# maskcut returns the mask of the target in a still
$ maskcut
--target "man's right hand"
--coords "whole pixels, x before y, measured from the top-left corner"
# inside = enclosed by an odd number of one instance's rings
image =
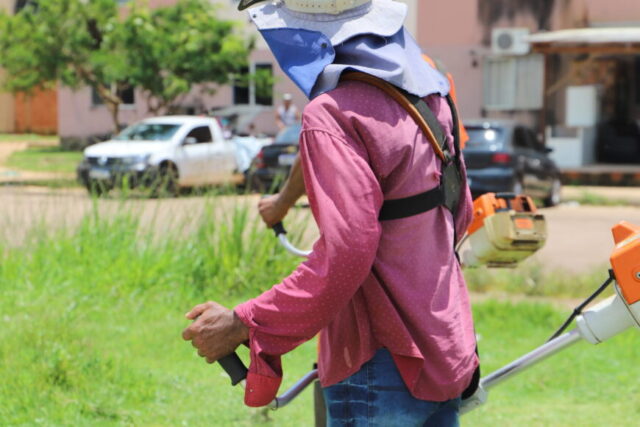
[[[282,221],[287,214],[289,210],[305,192],[304,182],[300,156],[297,155],[288,178],[281,189],[280,193],[262,198],[259,203],[258,208],[261,216],[266,225],[270,228]]]
[[[288,203],[283,203],[282,198],[280,193],[273,195],[264,197],[259,201],[258,208],[260,214],[263,220],[268,227],[271,228],[276,224],[282,221],[287,214],[290,207]]]

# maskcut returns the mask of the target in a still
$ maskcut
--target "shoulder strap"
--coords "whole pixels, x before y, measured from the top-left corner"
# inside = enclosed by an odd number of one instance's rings
[[[342,74],[341,80],[358,81],[372,85],[380,89],[389,95],[407,111],[426,136],[436,154],[443,162],[447,163],[450,161],[450,157],[444,133],[435,116],[424,100],[401,90],[383,80],[368,74],[359,72],[348,72]]]

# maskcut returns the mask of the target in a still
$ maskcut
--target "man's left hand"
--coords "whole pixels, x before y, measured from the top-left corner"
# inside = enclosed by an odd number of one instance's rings
[[[197,348],[200,356],[206,358],[208,363],[212,363],[232,353],[238,346],[249,338],[249,329],[232,311],[212,301],[195,306],[185,317],[195,321],[183,331],[182,336],[185,340],[190,340],[193,346]]]

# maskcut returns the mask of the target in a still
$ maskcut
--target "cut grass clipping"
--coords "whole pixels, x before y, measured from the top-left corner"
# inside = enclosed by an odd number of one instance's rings
[[[283,251],[272,236],[249,211],[255,207],[241,205],[216,213],[216,199],[209,199],[207,213],[184,224],[173,224],[162,231],[142,223],[133,211],[102,218],[96,209],[79,227],[59,230],[35,228],[22,246],[0,248],[0,425],[137,426],[304,426],[313,424],[312,396],[309,389],[290,406],[276,412],[248,409],[242,405],[243,390],[234,387],[218,365],[207,365],[179,335],[187,323],[183,314],[195,304],[212,299],[231,307],[271,286],[292,271],[299,261]],[[640,355],[640,341],[636,331],[629,331],[597,347],[582,343],[494,389],[486,406],[462,418],[463,426],[541,426],[637,425],[638,406],[632,397],[638,392],[637,361]],[[488,301],[473,306],[484,374],[541,344],[569,313],[543,304]],[[284,390],[310,369],[315,359],[315,345],[311,341],[284,357]],[[291,236],[301,235],[301,224],[290,224]]]

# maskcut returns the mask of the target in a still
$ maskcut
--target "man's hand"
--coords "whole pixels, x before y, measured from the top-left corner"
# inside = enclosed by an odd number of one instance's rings
[[[290,207],[290,205],[283,203],[279,193],[274,195],[268,196],[261,198],[258,205],[258,209],[261,216],[266,225],[271,228],[276,224],[282,221],[287,214]]]
[[[258,206],[259,212],[263,220],[269,228],[282,221],[287,214],[289,210],[305,192],[303,173],[299,154],[295,160],[289,175],[280,192],[276,195],[265,197],[261,199]]]
[[[198,349],[198,355],[205,358],[208,363],[212,363],[223,357],[232,353],[238,346],[249,338],[249,329],[232,311],[214,302],[210,301],[196,306],[186,314],[187,319],[196,320],[182,332],[182,337],[186,340],[190,340],[193,346]]]

